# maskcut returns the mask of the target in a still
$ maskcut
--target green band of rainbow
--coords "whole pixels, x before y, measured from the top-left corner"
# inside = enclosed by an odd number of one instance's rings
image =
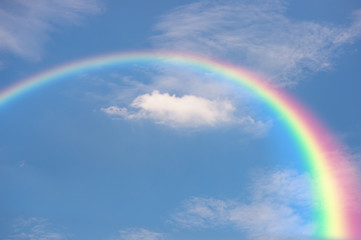
[[[340,146],[322,126],[308,111],[292,98],[285,93],[272,87],[259,77],[244,69],[222,62],[213,60],[198,56],[159,51],[157,52],[137,52],[112,54],[78,61],[60,66],[21,81],[0,91],[0,108],[27,92],[46,83],[60,79],[66,75],[107,65],[123,64],[132,62],[153,61],[165,61],[178,64],[183,64],[217,73],[241,85],[259,96],[279,115],[283,118],[284,122],[296,139],[311,173],[315,180],[314,192],[318,200],[316,219],[319,227],[315,236],[336,239],[361,239],[361,213],[359,204],[357,200],[361,189],[357,182],[357,176],[350,163],[340,150]]]

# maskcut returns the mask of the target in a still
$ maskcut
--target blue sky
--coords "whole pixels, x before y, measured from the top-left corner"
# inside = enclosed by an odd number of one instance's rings
[[[220,76],[189,67],[139,63],[80,73],[31,91],[0,109],[0,239],[58,240],[69,239],[105,240],[216,239],[311,239],[317,224],[312,214],[314,199],[310,192],[311,178],[296,145],[280,120],[261,99],[256,98],[239,86],[227,81]],[[340,140],[356,167],[360,167],[361,141],[361,113],[359,109],[361,84],[361,2],[356,0],[284,1],[280,0],[234,1],[112,1],[58,0],[8,1],[0,2],[0,89],[55,66],[80,59],[115,52],[159,49],[193,53],[243,66],[265,77],[275,86],[283,89],[301,102]]]

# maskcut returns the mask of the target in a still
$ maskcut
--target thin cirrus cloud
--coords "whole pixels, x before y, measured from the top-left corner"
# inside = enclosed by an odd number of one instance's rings
[[[264,123],[260,121],[255,121],[251,116],[245,116],[241,118],[237,118],[234,114],[236,109],[229,100],[209,100],[209,99],[192,95],[186,95],[179,97],[165,93],[161,93],[158,91],[154,91],[150,94],[144,94],[136,97],[130,105],[132,109],[122,108],[115,106],[111,106],[106,108],[102,108],[101,110],[111,116],[119,116],[129,120],[134,119],[149,119],[159,124],[166,125],[173,128],[187,128],[210,127],[215,127],[224,124],[239,124],[243,125],[244,129],[257,135],[263,134],[268,128],[269,123]]]
[[[52,225],[51,225],[47,219],[33,217],[33,218],[22,219],[17,219],[13,227],[13,233],[4,240],[63,240],[67,239],[65,234],[59,231]]]
[[[209,55],[214,57],[231,59],[258,72],[265,75],[280,86],[295,85],[306,73],[327,70],[332,66],[332,60],[346,44],[352,43],[361,37],[361,10],[356,10],[352,15],[352,20],[348,26],[338,26],[330,24],[295,20],[289,18],[285,15],[289,2],[281,0],[260,0],[256,1],[203,1],[186,5],[176,8],[160,17],[158,23],[154,26],[157,33],[152,39],[156,47]]]
[[[116,239],[117,240],[160,240],[164,239],[164,234],[162,233],[151,231],[148,230],[143,228],[130,228],[128,229],[124,229],[119,231],[119,237],[114,238],[114,240]]]
[[[14,1],[3,1],[0,5],[0,50],[10,52],[25,58],[32,59],[39,59],[43,45],[49,38],[49,32],[56,29],[60,26],[66,24],[78,24],[82,17],[88,14],[99,14],[102,10],[99,3],[95,0],[85,1],[87,0],[49,0],[36,0],[32,1],[20,0]]]
[[[250,186],[251,198],[249,202],[232,199],[221,200],[223,199],[194,197],[184,202],[183,206],[173,217],[172,222],[177,226],[184,228],[193,230],[226,226],[230,226],[238,230],[246,233],[252,239],[267,240],[292,239],[296,238],[289,236],[297,236],[303,239],[312,236],[316,225],[310,220],[308,215],[312,212],[313,201],[310,189],[311,181],[307,174],[300,174],[290,170],[283,170],[264,174]],[[299,215],[301,211],[303,215]]]

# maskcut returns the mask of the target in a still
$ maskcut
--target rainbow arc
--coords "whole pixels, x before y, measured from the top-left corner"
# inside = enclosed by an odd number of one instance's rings
[[[239,84],[265,101],[272,110],[282,118],[289,131],[295,138],[310,172],[315,180],[314,195],[319,201],[316,207],[315,216],[318,228],[314,236],[331,239],[361,239],[361,208],[358,199],[360,195],[361,187],[358,183],[356,173],[346,155],[342,153],[340,145],[315,117],[293,98],[279,89],[274,88],[263,79],[247,70],[227,63],[206,58],[200,56],[171,52],[152,51],[148,52],[117,53],[86,59],[66,64],[49,70],[18,82],[7,88],[0,90],[0,109],[25,93],[46,84],[63,78],[67,75],[76,73],[107,65],[120,65],[135,62],[145,62],[162,61],[195,67],[202,70],[211,71]]]

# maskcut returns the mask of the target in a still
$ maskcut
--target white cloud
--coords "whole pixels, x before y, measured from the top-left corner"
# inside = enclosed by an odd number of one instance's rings
[[[114,106],[101,109],[105,112],[111,115],[116,115],[123,116],[129,119],[151,119],[158,123],[174,127],[189,127],[214,126],[220,123],[224,123],[232,121],[233,116],[232,115],[235,109],[229,101],[223,100],[211,100],[191,95],[186,95],[179,97],[165,93],[162,94],[157,91],[154,91],[150,94],[144,94],[134,99],[130,106],[138,111],[130,113],[124,108],[118,108]]]
[[[58,231],[51,225],[49,223],[46,219],[36,218],[31,218],[27,219],[18,219],[13,227],[13,234],[4,239],[7,240],[65,240],[66,238],[64,234]]]
[[[132,229],[127,229],[119,231],[119,236],[120,237],[115,239],[124,240],[159,240],[164,239],[164,235],[163,233],[153,232],[143,228],[130,228]]]
[[[98,3],[94,0],[89,1],[83,0],[35,0],[33,1],[19,0],[13,1],[5,1],[0,4],[0,50],[11,52],[26,58],[37,59],[40,57],[43,44],[49,39],[48,33],[52,30],[56,29],[59,25],[68,24],[78,24],[83,15],[88,14],[95,14],[100,12],[101,10]]]
[[[255,121],[251,116],[238,117],[234,115],[236,109],[230,101],[217,99],[213,100],[192,95],[185,95],[181,97],[167,93],[161,93],[158,91],[154,91],[150,94],[144,94],[136,97],[130,105],[132,109],[120,108],[116,106],[112,106],[105,108],[101,108],[102,111],[113,117],[122,117],[126,119],[149,119],[155,121],[156,123],[166,125],[175,128],[215,127],[221,124],[238,124],[243,127],[244,131],[255,136],[261,136],[270,128],[270,122]]]
[[[238,200],[223,200],[211,198],[200,198],[196,197],[189,200],[184,203],[183,209],[175,214],[173,220],[175,224],[185,228],[189,228],[193,229],[200,228],[216,227],[229,225],[246,232],[253,239],[290,239],[290,236],[298,236],[302,238],[312,235],[315,225],[308,219],[307,212],[312,213],[311,208],[313,204],[313,200],[310,193],[310,178],[306,175],[300,174],[288,170],[267,174],[263,173],[261,177],[252,184],[251,193],[252,197],[249,203]]]
[[[285,15],[287,8],[288,2],[281,0],[260,0],[256,1],[203,1],[182,6],[174,9],[161,17],[155,29],[160,33],[153,38],[156,47],[196,53],[230,59],[242,65],[248,66],[270,78],[281,85],[294,84],[308,72],[319,71],[329,69],[332,64],[332,60],[337,54],[339,49],[347,43],[351,43],[361,36],[361,15],[360,10],[354,12],[354,21],[347,27],[309,21],[298,21],[290,19]]]

